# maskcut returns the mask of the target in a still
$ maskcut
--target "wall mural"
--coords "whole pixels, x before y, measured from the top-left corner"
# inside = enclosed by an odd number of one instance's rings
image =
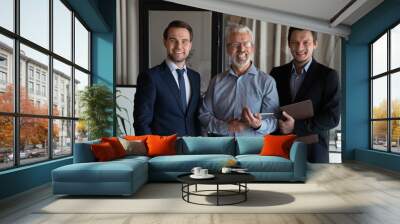
[[[136,86],[130,85],[132,86],[127,86],[123,85],[125,86],[117,86],[116,89],[116,97],[117,107],[116,109],[118,125],[117,128],[117,136],[132,135],[134,135],[133,123],[134,119],[133,118],[134,98],[136,91]]]

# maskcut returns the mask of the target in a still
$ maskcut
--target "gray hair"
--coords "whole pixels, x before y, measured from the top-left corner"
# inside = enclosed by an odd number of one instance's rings
[[[228,26],[226,30],[225,39],[225,43],[228,44],[228,39],[232,33],[248,33],[251,37],[251,41],[254,46],[254,37],[253,33],[249,27],[245,25],[239,24],[234,24],[229,26]]]

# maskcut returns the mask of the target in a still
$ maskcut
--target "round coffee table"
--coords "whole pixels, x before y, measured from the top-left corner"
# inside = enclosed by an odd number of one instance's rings
[[[212,174],[216,177],[209,179],[194,179],[190,177],[191,173],[188,174],[183,174],[178,176],[176,179],[182,183],[182,199],[187,202],[190,203],[202,205],[217,205],[217,206],[238,204],[247,200],[247,193],[249,190],[246,184],[255,180],[254,176],[248,173],[232,173],[224,174],[220,173]],[[190,200],[190,196],[216,197],[216,204],[206,204],[194,202]],[[221,202],[221,197],[231,197],[233,196],[240,196],[238,200],[229,203],[225,203]],[[197,185],[215,185],[217,189],[209,190],[198,190]],[[220,189],[220,185],[235,185],[239,188],[232,190],[228,190]],[[194,191],[190,191],[190,186],[194,186],[192,185],[196,186]],[[206,193],[214,192],[216,194],[206,194]]]

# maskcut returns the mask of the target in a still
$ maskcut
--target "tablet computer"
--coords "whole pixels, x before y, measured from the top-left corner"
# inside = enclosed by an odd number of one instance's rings
[[[281,107],[280,109],[281,111],[285,111],[287,113],[295,119],[299,119],[300,120],[310,118],[314,116],[313,105],[311,100],[306,100],[304,101],[303,101],[287,105]]]

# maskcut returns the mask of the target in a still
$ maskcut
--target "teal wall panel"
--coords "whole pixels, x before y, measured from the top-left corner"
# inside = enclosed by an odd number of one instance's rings
[[[99,5],[102,4],[107,1],[112,2],[114,1],[106,0],[66,0],[66,1],[79,15],[84,21],[87,26],[90,27],[91,31],[96,32],[111,32],[110,26],[107,22],[105,17],[100,9]]]
[[[93,33],[91,38],[92,42],[92,63],[93,83],[101,83],[113,88],[115,82],[114,71],[114,60],[113,62],[114,54],[114,47],[113,43],[114,35],[113,33]]]
[[[376,166],[392,170],[400,172],[400,155],[395,155],[391,153],[389,153],[364,149],[356,149],[355,152],[355,160],[364,162],[374,166]]]
[[[389,28],[400,21],[400,0],[386,0],[351,27],[351,34],[345,43],[343,54],[343,58],[345,66],[343,70],[345,78],[343,82],[345,88],[344,93],[344,134],[343,155],[344,159],[354,159],[385,168],[394,170],[398,170],[400,165],[396,165],[395,161],[400,164],[399,156],[388,154],[383,155],[380,153],[369,150],[370,133],[369,114],[369,74],[369,44]]]
[[[0,172],[0,181],[1,185],[0,194],[0,199],[11,196],[13,195],[30,189],[47,183],[51,180],[51,171],[56,168],[62,166],[67,165],[72,163],[72,157],[57,160],[49,161],[43,163],[26,166],[11,170],[8,170]]]
[[[343,153],[344,159],[354,159],[354,148],[358,147],[367,148],[369,143],[369,87],[368,80],[369,74],[368,45],[352,45],[346,44],[345,51],[345,59],[346,64],[345,75],[345,84],[343,85],[345,89],[345,95],[344,99],[345,109],[344,114],[345,120],[344,124],[345,128],[344,136],[342,136],[345,140],[343,148],[345,149]]]

